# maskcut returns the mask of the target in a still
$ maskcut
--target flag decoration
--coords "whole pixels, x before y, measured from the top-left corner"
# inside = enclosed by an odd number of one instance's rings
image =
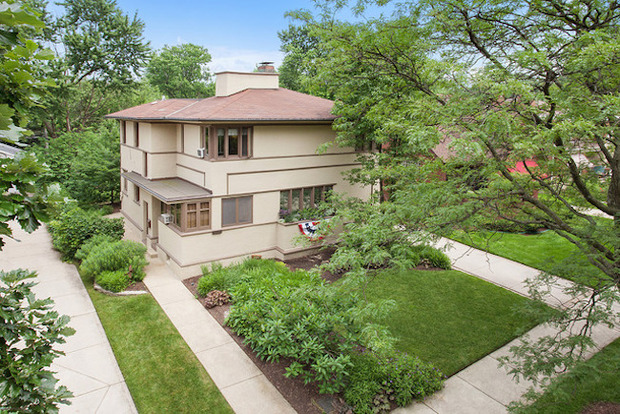
[[[303,222],[298,224],[301,233],[307,237],[312,240],[318,240],[323,239],[323,236],[317,236],[317,234],[316,234],[319,222],[317,221],[306,221],[308,222]]]

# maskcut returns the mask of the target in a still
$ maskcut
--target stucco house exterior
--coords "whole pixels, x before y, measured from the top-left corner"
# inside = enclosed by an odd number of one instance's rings
[[[216,261],[227,263],[255,254],[268,258],[284,259],[309,253],[313,246],[298,246],[293,239],[300,233],[297,223],[281,223],[279,211],[309,207],[320,201],[328,190],[362,198],[369,198],[372,188],[350,185],[341,173],[357,165],[355,149],[332,146],[324,153],[316,154],[320,145],[334,140],[332,101],[279,88],[277,73],[268,71],[253,73],[225,72],[216,74],[216,96],[204,99],[167,99],[129,108],[106,116],[120,121],[122,210],[127,222],[141,232],[144,243],[155,250],[180,278],[198,275],[202,264]]]

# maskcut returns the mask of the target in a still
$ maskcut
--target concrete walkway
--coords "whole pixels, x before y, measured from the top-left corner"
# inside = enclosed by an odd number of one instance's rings
[[[395,410],[394,414],[480,414],[507,413],[507,405],[511,402],[519,399],[531,384],[522,380],[517,384],[508,373],[506,368],[499,368],[498,358],[509,354],[510,347],[519,344],[517,339],[473,364],[450,378],[446,381],[444,389],[421,403],[415,403],[409,406]],[[529,296],[524,284],[525,280],[538,274],[539,270],[470,247],[457,242],[442,239],[436,246],[444,249],[452,260],[454,269],[473,275],[525,296]],[[600,349],[620,337],[620,328],[612,329],[600,326],[593,330],[593,340]],[[559,288],[555,288],[546,302],[551,306],[557,307],[566,305],[570,299]],[[528,335],[533,339],[552,334],[555,330],[544,323],[530,331]],[[568,286],[571,282],[557,278],[558,286]]]
[[[62,315],[67,315],[71,317],[69,325],[76,330],[75,335],[68,337],[67,342],[58,347],[67,354],[56,359],[52,366],[61,385],[66,385],[75,396],[71,398],[72,406],[61,405],[60,413],[109,414],[137,413],[134,403],[126,385],[102,326],[91,301],[75,267],[61,261],[58,253],[51,248],[51,239],[46,229],[42,228],[31,234],[26,233],[15,223],[11,223],[14,237],[21,242],[5,238],[6,244],[0,252],[0,269],[7,271],[19,268],[37,271],[38,276],[34,281],[39,283],[33,289],[37,298],[51,297],[55,303],[54,308]]]
[[[147,276],[144,281],[147,287],[211,377],[236,414],[277,414],[296,413],[286,400],[212,316],[196,299],[163,262],[152,257],[146,269]]]

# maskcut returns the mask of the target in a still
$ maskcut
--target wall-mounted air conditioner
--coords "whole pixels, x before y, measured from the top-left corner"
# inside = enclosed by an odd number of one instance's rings
[[[205,148],[198,148],[197,151],[197,156],[201,158],[204,158],[205,156]]]
[[[173,215],[171,214],[161,214],[161,218],[164,224],[169,224],[173,222]]]

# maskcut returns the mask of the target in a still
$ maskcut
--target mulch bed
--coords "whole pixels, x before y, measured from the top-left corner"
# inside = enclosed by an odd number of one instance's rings
[[[596,402],[598,403],[593,403],[589,405],[583,410],[582,409],[581,414],[620,414],[620,404],[611,402]]]
[[[135,282],[126,288],[125,291],[148,291],[148,290],[145,284],[141,281],[139,282]]]

